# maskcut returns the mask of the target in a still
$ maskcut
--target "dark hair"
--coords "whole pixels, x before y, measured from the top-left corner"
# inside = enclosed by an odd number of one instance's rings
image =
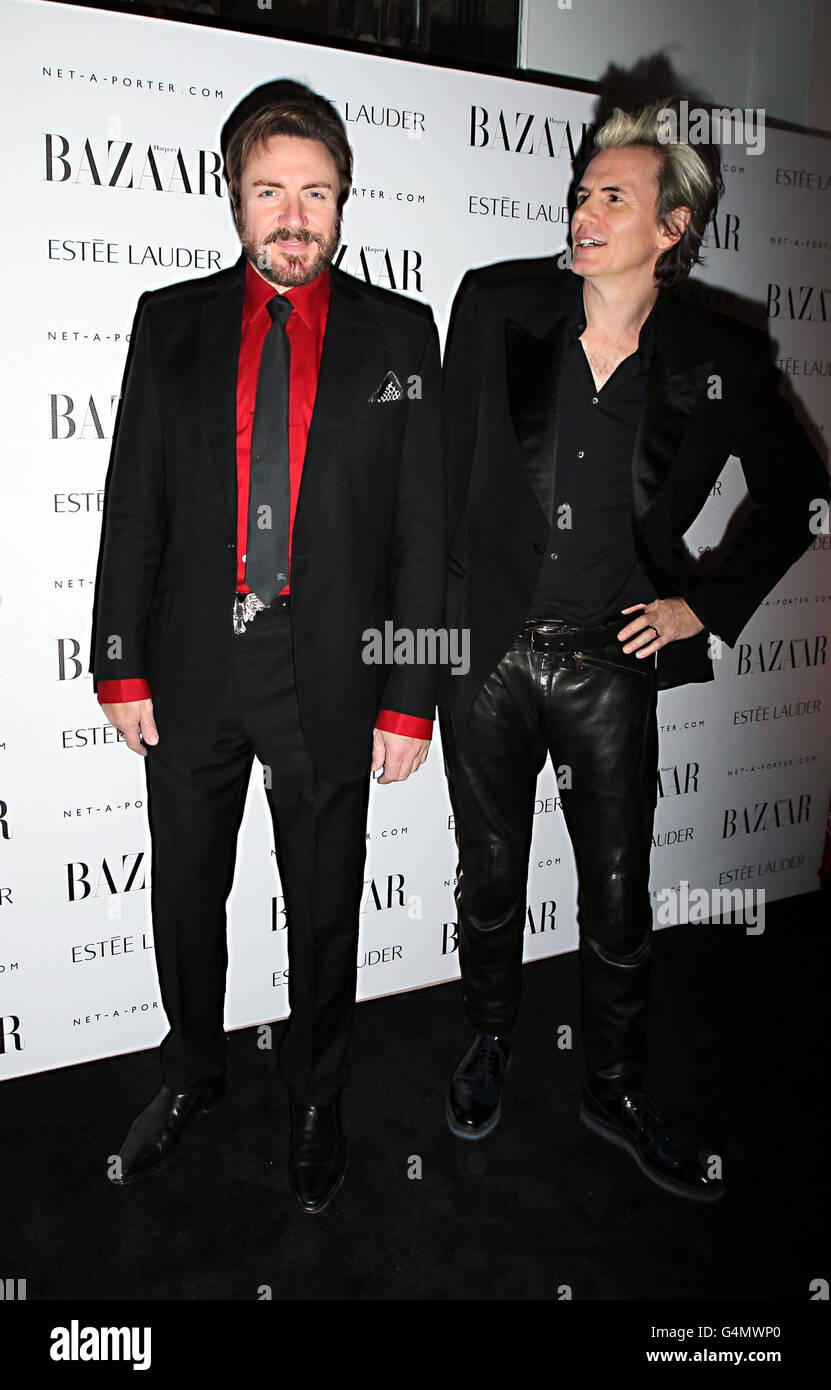
[[[658,226],[674,231],[671,214],[676,207],[687,206],[692,210],[687,226],[675,244],[658,256],[654,271],[655,281],[664,286],[678,284],[688,276],[694,264],[701,264],[700,247],[708,226],[715,214],[724,189],[718,147],[710,142],[695,147],[674,137],[673,118],[677,116],[680,98],[672,97],[662,100],[652,100],[630,113],[617,108],[596,134],[588,161],[605,149],[633,146],[643,146],[654,149],[660,156],[656,173],[656,218]]]
[[[289,79],[281,79],[256,88],[237,106],[223,127],[221,145],[232,208],[236,218],[240,205],[242,173],[256,147],[277,134],[320,141],[332,156],[340,181],[337,208],[339,215],[349,195],[352,181],[352,153],[340,115],[330,102],[304,85]]]

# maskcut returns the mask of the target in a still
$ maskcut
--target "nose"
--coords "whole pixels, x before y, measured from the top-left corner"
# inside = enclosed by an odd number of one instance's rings
[[[581,225],[586,217],[586,210],[592,196],[591,191],[583,194],[580,202],[575,208],[572,219],[572,225],[575,226]]]
[[[300,192],[292,192],[287,190],[283,199],[280,211],[280,224],[290,227],[300,227],[305,224],[306,216],[302,197]]]
[[[575,237],[596,235],[598,225],[593,222],[592,212],[585,213],[585,201],[576,209],[572,218],[572,235]]]

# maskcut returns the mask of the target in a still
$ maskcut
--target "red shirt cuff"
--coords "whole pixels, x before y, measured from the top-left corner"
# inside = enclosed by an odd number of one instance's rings
[[[140,677],[122,680],[99,681],[97,685],[97,697],[100,703],[115,703],[137,701],[152,698],[148,681]]]
[[[381,710],[376,718],[375,727],[385,732],[423,739],[430,740],[432,736],[433,720],[399,713],[387,710]]]

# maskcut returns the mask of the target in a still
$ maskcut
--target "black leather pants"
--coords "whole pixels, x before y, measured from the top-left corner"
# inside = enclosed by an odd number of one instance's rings
[[[588,1083],[602,1096],[642,1086],[646,1060],[646,1033],[652,917],[648,887],[652,826],[658,780],[655,659],[625,656],[616,640],[585,654],[533,651],[527,632],[520,635],[479,692],[467,725],[442,712],[441,731],[459,851],[458,913],[460,962],[466,1015],[476,1030],[505,1033],[515,1024],[519,1007],[527,880],[536,780],[549,752],[555,767],[569,766],[571,786],[558,790],[577,863],[584,1050]]]

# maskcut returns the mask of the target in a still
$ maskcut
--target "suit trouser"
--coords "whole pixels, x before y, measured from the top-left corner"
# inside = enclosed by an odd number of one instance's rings
[[[549,752],[555,767],[569,769],[559,779],[559,794],[577,865],[583,1036],[587,1078],[594,1090],[605,1095],[642,1086],[646,1062],[646,1036],[652,918],[648,884],[658,759],[655,662],[624,655],[616,640],[578,661],[573,654],[532,651],[527,634],[519,636],[480,690],[466,724],[443,711],[441,731],[459,851],[458,906],[460,960],[466,1016],[477,1031],[500,1034],[513,1028],[519,1009],[527,879],[537,777]],[[592,658],[617,661],[629,668],[623,671],[593,664]]]
[[[255,754],[262,764],[287,917],[290,1014],[279,1051],[279,1067],[294,1102],[307,1105],[330,1103],[345,1084],[355,1001],[360,900],[362,892],[369,776],[338,785],[317,775],[304,741],[294,683],[291,618],[287,609],[266,609],[233,641],[230,670],[219,675],[224,687],[222,722],[210,753],[199,761],[183,755],[166,741],[162,712],[159,721],[160,742],[147,753],[148,804],[152,841],[152,906],[156,960],[163,1004],[171,1029],[160,1047],[164,1082],[180,1092],[223,1076],[226,1044],[223,1019],[227,959],[226,904],[233,883],[237,839]],[[262,903],[262,970],[270,970],[270,912]]]

